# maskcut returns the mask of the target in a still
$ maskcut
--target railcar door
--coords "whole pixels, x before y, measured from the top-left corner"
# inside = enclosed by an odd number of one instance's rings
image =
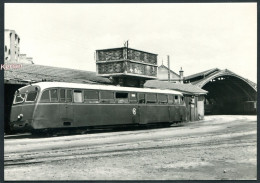
[[[142,124],[146,124],[147,122],[146,117],[147,113],[146,115],[146,110],[147,106],[146,105],[145,94],[143,93],[138,93],[138,109],[139,123]]]
[[[137,93],[133,92],[130,92],[129,101],[132,107],[132,123],[137,124],[140,122],[140,113],[137,97]]]
[[[168,99],[169,109],[169,114],[170,122],[173,122],[174,121],[175,113],[174,99],[174,95],[168,95]]]
[[[178,95],[170,95],[169,98],[170,96],[170,101],[173,100],[174,105],[171,105],[170,108],[170,117],[171,121],[175,121],[173,122],[179,121],[181,120],[180,109],[181,109],[180,104],[180,96]]]
[[[195,97],[191,98],[190,107],[190,111],[191,121],[195,121],[195,111],[196,113],[195,106],[195,98],[193,98]]]
[[[72,126],[73,124],[73,113],[72,96],[72,90],[70,89],[60,89],[60,114],[62,125],[63,126]]]
[[[191,97],[187,96],[185,96],[186,110],[186,117],[187,121],[191,121],[191,104],[190,106]]]

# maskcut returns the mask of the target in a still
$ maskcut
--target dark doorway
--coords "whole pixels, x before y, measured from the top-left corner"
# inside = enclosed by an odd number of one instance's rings
[[[4,132],[7,134],[11,133],[10,132],[10,128],[9,124],[10,118],[10,114],[13,100],[15,91],[20,88],[26,85],[22,84],[4,84]]]
[[[257,94],[255,90],[247,83],[241,79],[233,76],[220,76],[222,77],[217,77],[213,79],[203,86],[202,89],[207,90],[208,94],[204,97],[206,98],[205,103],[205,114],[256,114],[256,108]],[[251,104],[253,105],[248,105]]]

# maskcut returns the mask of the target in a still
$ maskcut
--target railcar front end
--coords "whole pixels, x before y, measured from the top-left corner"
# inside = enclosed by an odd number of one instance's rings
[[[33,126],[33,120],[34,112],[36,105],[36,100],[38,96],[40,87],[36,86],[26,86],[22,88],[21,88],[15,92],[15,94],[11,111],[10,122],[10,127],[12,131],[25,131],[32,130]]]

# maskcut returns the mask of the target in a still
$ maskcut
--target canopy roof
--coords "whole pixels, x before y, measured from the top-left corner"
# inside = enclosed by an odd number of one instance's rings
[[[145,82],[144,87],[149,88],[153,88],[168,89],[180,91],[187,94],[204,95],[208,92],[207,91],[202,89],[199,87],[193,85],[189,83],[189,84],[172,83],[170,82],[164,81],[152,80],[148,80],[150,81],[146,81],[146,84]]]

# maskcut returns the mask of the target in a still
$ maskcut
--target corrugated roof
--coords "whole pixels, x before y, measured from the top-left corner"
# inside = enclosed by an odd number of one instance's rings
[[[257,84],[237,74],[227,69],[221,70],[217,69],[219,70],[214,70],[214,72],[209,73],[205,78],[199,79],[192,82],[191,83],[191,84],[199,87],[203,87],[203,84],[205,84],[205,80],[206,81],[213,77],[214,79],[214,77],[220,75],[218,74],[225,75],[231,75],[241,79],[245,81],[246,82],[255,89],[257,89]]]
[[[5,70],[5,77],[4,77],[6,81],[11,80],[15,80],[17,81],[22,80],[22,82],[30,81],[34,81],[38,82],[44,80],[44,79],[48,81],[62,81],[80,83],[99,83],[110,84],[111,82],[109,79],[97,76],[95,72],[79,70],[66,68],[55,67],[42,65],[21,63],[22,67],[18,69],[15,69]],[[7,63],[10,64],[18,64],[16,63]]]
[[[214,69],[211,69],[201,72],[191,75],[184,77],[184,80],[186,80],[198,77],[199,76],[206,76],[214,72],[219,71],[221,70],[217,68],[212,68]]]
[[[200,88],[191,84],[188,84],[172,83],[164,81],[152,80],[148,80],[150,81],[146,81],[146,84],[145,82],[144,87],[149,88],[169,89],[171,89],[179,91],[190,94],[206,94],[207,92],[207,91]]]

